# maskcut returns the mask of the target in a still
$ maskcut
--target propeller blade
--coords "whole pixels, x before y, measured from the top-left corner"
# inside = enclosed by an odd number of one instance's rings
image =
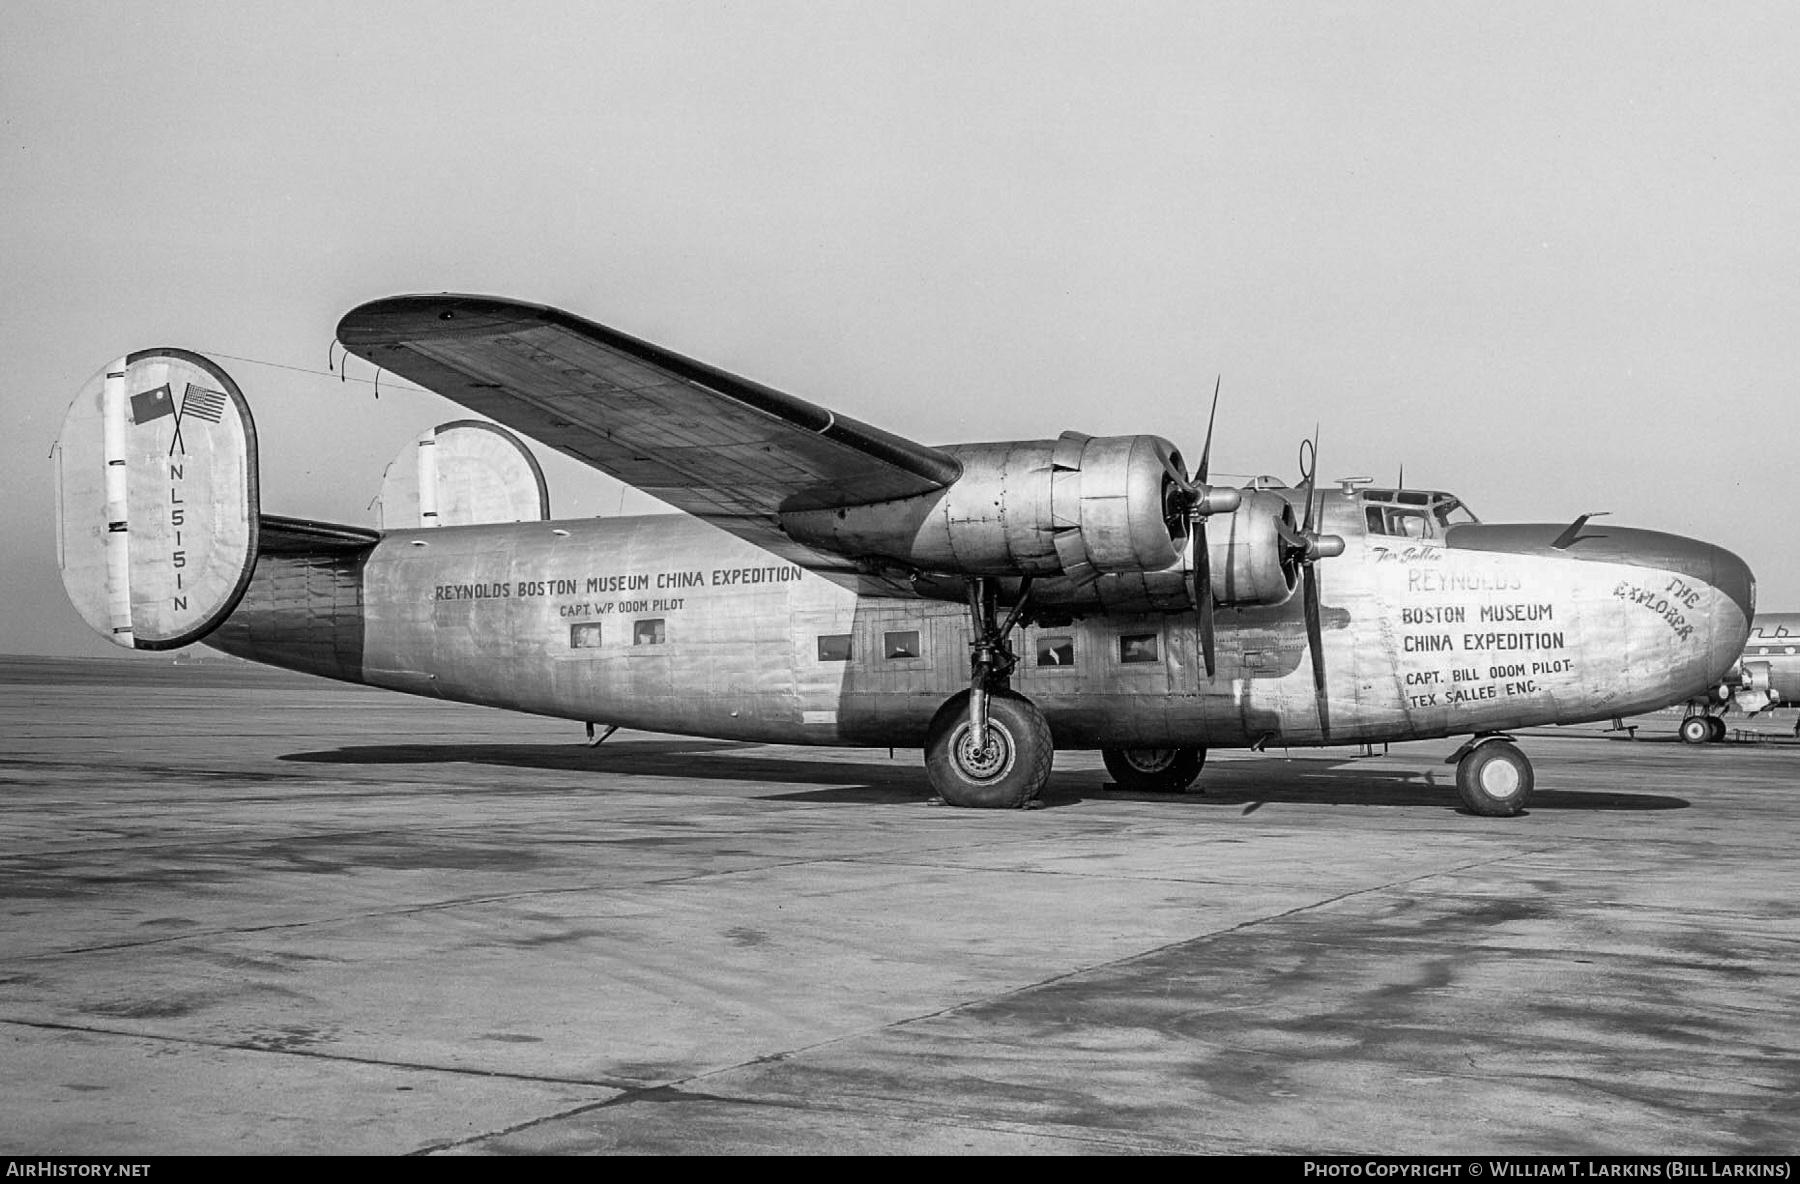
[[[1314,511],[1316,486],[1315,479],[1317,468],[1317,439],[1320,431],[1316,424],[1314,438],[1310,441],[1303,440],[1301,447],[1301,465],[1306,501],[1304,516],[1301,529],[1304,534],[1311,535],[1314,530]]]
[[[1176,485],[1191,500],[1197,497],[1197,488],[1181,470],[1180,466],[1175,463],[1172,455],[1162,454],[1159,458],[1166,473]]]
[[[1216,643],[1213,594],[1210,576],[1210,557],[1205,533],[1204,518],[1198,523],[1194,540],[1195,560],[1190,569],[1197,582],[1193,599],[1198,617],[1200,638],[1205,669],[1208,679],[1214,678],[1216,670]]]
[[[1195,475],[1195,482],[1203,486],[1207,481],[1210,461],[1210,451],[1213,435],[1213,431],[1222,380],[1222,373],[1216,378],[1215,390],[1209,415],[1208,427],[1200,463]]]
[[[1304,571],[1303,595],[1308,642],[1312,664],[1316,703],[1322,739],[1329,741],[1330,736],[1329,705],[1324,664],[1318,583],[1319,576],[1314,565],[1308,564]]]

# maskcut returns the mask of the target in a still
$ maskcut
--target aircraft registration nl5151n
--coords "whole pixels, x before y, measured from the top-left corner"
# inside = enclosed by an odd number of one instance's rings
[[[337,326],[345,348],[478,414],[424,431],[383,480],[381,531],[271,515],[260,508],[254,423],[241,389],[212,361],[178,348],[122,357],[73,402],[59,440],[60,560],[68,594],[88,623],[120,645],[157,650],[203,641],[231,654],[341,680],[607,725],[733,739],[829,745],[923,747],[929,784],[952,805],[1027,806],[1046,782],[1055,748],[1099,748],[1117,784],[1130,790],[1179,791],[1194,782],[1209,748],[1325,745],[1468,736],[1451,759],[1462,800],[1477,815],[1515,815],[1532,793],[1533,770],[1507,730],[1606,719],[1715,695],[1743,649],[1754,610],[1754,578],[1737,556],[1697,540],[1576,520],[1563,525],[1484,525],[1451,493],[1354,483],[1319,489],[1314,446],[1303,444],[1299,487],[1260,478],[1240,490],[1208,481],[1212,428],[1191,471],[1174,445],[1151,434],[924,446],[559,310],[489,297],[421,294],[359,306]],[[672,503],[683,515],[554,521],[537,461],[524,436]]]

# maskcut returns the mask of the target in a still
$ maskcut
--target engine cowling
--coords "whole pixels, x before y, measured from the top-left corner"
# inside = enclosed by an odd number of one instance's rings
[[[798,542],[851,557],[880,559],[922,571],[975,576],[1068,576],[1080,581],[1111,573],[1159,571],[1179,564],[1187,533],[1185,508],[1166,462],[1181,467],[1175,446],[1158,436],[1090,437],[1068,431],[1057,439],[945,447],[963,466],[962,476],[948,487],[917,497],[865,505],[782,513],[782,529]]]
[[[1291,503],[1279,494],[1265,490],[1245,489],[1238,507],[1229,514],[1209,517],[1206,528],[1213,598],[1221,606],[1273,606],[1286,602],[1297,587],[1300,570],[1279,532],[1279,524],[1295,527],[1295,515]]]

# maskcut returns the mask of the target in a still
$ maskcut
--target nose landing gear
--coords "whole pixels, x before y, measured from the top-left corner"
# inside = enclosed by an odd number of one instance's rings
[[[1474,814],[1490,817],[1513,817],[1523,810],[1534,789],[1534,773],[1530,762],[1509,737],[1500,733],[1474,737],[1444,762],[1457,765],[1456,784],[1463,803]]]

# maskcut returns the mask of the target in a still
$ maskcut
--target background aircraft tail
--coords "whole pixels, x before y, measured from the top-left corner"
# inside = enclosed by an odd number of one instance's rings
[[[250,411],[234,380],[208,359],[180,349],[157,349],[121,357],[87,385],[70,406],[55,451],[58,498],[58,558],[66,590],[78,613],[103,636],[128,649],[171,649],[199,641],[229,615],[243,595],[257,558],[259,523],[256,435]]]

